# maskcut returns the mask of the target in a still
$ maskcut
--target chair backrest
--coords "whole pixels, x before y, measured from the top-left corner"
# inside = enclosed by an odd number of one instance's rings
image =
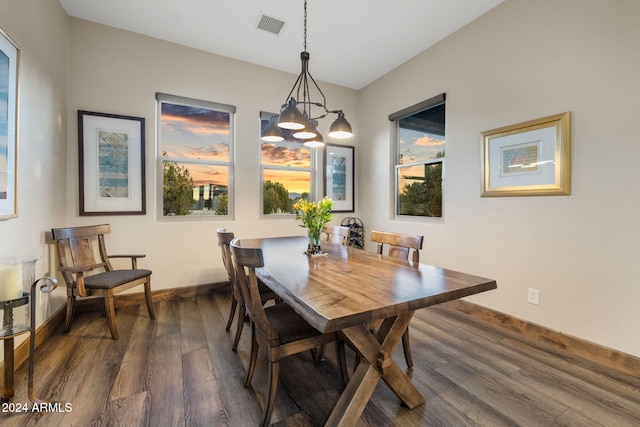
[[[377,243],[377,253],[382,255],[384,244],[388,245],[388,255],[391,257],[408,260],[409,258],[409,254],[412,250],[412,262],[419,263],[419,251],[422,247],[424,236],[412,235],[397,233],[372,230],[370,240]]]
[[[233,261],[235,268],[236,282],[240,292],[245,301],[245,305],[249,316],[254,323],[255,327],[259,329],[275,346],[279,341],[278,335],[273,328],[266,315],[258,287],[258,281],[254,269],[264,267],[264,262],[261,248],[250,248],[242,247],[239,239],[234,239],[231,243],[231,252]]]
[[[218,240],[218,244],[221,249],[223,263],[227,273],[230,282],[234,288],[236,287],[235,280],[235,274],[234,267],[231,254],[230,245],[231,242],[234,238],[234,233],[228,231],[223,227],[216,229]]]
[[[348,241],[349,231],[349,227],[340,226],[334,225],[326,226],[322,231],[322,237],[324,241],[336,243],[347,246]]]
[[[105,244],[104,235],[111,232],[110,225],[106,224],[101,225],[61,228],[56,228],[52,229],[52,236],[56,244],[56,249],[59,266],[67,268],[74,267],[91,267],[94,269],[104,268],[107,272],[113,269],[109,261]],[[68,287],[75,287],[75,282],[72,272],[64,271],[62,274]],[[96,249],[93,244],[97,244],[97,251],[101,260],[96,262]]]

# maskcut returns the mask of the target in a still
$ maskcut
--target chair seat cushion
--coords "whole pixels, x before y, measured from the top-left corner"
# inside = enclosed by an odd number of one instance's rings
[[[116,270],[108,271],[85,277],[84,282],[86,289],[111,289],[119,286],[151,275],[152,271],[144,269],[136,269],[132,270]]]
[[[272,326],[280,338],[280,343],[283,344],[320,335],[322,334],[314,328],[305,320],[300,316],[287,304],[282,303],[263,308]]]

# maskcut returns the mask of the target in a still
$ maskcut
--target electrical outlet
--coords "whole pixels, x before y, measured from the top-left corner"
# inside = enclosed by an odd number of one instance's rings
[[[535,305],[539,305],[539,290],[531,288],[528,288],[528,295],[527,299],[528,303],[534,304]]]

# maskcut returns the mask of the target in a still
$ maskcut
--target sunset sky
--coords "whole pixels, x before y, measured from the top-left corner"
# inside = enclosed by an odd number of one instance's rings
[[[399,132],[400,142],[400,153],[402,157],[401,165],[436,158],[437,153],[445,150],[445,140],[443,136],[412,130],[404,128],[400,128]]]
[[[310,172],[284,170],[268,169],[269,166],[311,169],[311,150],[299,141],[285,135],[286,140],[275,143],[271,143],[261,142],[261,159],[262,165],[266,167],[263,171],[263,179],[281,183],[291,193],[299,193],[310,192],[310,181],[311,177]],[[267,114],[261,121],[262,131],[269,121],[268,118],[271,114]]]
[[[399,132],[400,144],[399,149],[402,156],[400,164],[409,164],[437,158],[438,153],[445,150],[445,140],[443,136],[427,133],[423,131],[418,131],[400,127]],[[415,182],[422,182],[419,180],[403,179],[403,177],[424,177],[424,164],[404,167],[398,171],[399,175],[397,184],[399,192],[403,192],[404,186]]]
[[[311,165],[310,156],[310,150],[299,142],[291,141],[284,141],[276,143],[261,143],[262,164],[265,166],[275,166],[310,169]],[[279,182],[285,186],[289,192],[301,193],[310,191],[310,172],[264,169],[263,175],[264,181],[269,180]]]
[[[161,149],[171,157],[229,162],[229,146],[230,138],[229,131],[230,113],[202,108],[166,103],[162,103],[162,124]],[[311,164],[310,150],[297,141],[285,141],[277,143],[261,143],[262,165],[269,166],[309,169]],[[291,192],[301,193],[310,191],[310,172],[266,169],[264,179],[282,183]],[[228,185],[228,168],[224,166],[217,166],[182,163],[189,171],[195,186],[206,184]]]
[[[229,139],[230,113],[217,111],[203,108],[166,103],[162,103],[162,134],[161,141],[162,149],[170,156],[191,159],[211,160],[225,162],[229,162]],[[228,186],[228,167],[192,164],[183,164],[189,171],[195,186],[212,183]]]

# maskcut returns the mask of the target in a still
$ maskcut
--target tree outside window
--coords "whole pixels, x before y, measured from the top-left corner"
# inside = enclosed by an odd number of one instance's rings
[[[428,217],[442,217],[443,196],[442,191],[443,169],[445,158],[445,105],[443,96],[426,101],[389,117],[394,119],[397,127],[396,156],[396,214],[401,216]]]

